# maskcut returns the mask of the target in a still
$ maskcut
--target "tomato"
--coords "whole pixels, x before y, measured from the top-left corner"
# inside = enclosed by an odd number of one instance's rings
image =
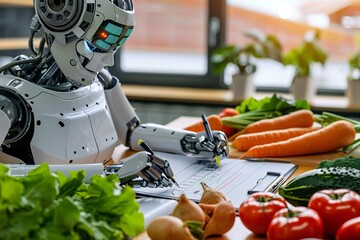
[[[239,112],[234,108],[233,108],[227,107],[229,108],[224,108],[218,115],[221,117],[219,118],[234,116],[239,114]],[[221,130],[224,132],[227,137],[229,137],[239,131],[235,128],[233,128],[226,126],[223,125]]]
[[[258,193],[251,194],[249,198],[242,202],[239,208],[239,216],[244,226],[257,235],[265,235],[268,226],[274,214],[279,210],[287,207],[286,200],[282,197],[273,193],[269,192],[258,192]]]
[[[221,130],[221,131],[225,133],[225,134],[228,138],[232,136],[233,135],[239,131],[235,128],[233,128],[226,126],[222,125]]]
[[[227,107],[229,108],[224,108],[219,114],[219,115],[221,118],[226,117],[238,115],[240,113],[234,108],[233,108]]]
[[[273,240],[285,240],[311,238],[323,238],[323,231],[324,227],[321,219],[317,212],[312,209],[305,207],[295,207],[290,210],[286,208],[282,209],[275,213],[273,218],[268,227],[267,234],[268,239]]]
[[[346,221],[338,230],[336,236],[336,240],[352,240],[355,238],[360,238],[360,217],[359,217]]]
[[[319,214],[323,221],[325,230],[325,234],[330,236],[334,236],[341,225],[348,220],[356,217],[360,216],[360,195],[353,191],[346,189],[340,189],[332,190],[326,189],[328,190],[322,190],[313,194],[309,200],[308,207],[312,208]]]

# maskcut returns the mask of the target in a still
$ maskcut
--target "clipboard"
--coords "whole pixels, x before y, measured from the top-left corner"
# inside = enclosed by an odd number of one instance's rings
[[[162,198],[167,199],[177,199],[184,193],[188,199],[199,202],[203,192],[201,181],[211,188],[221,191],[237,210],[241,203],[254,192],[264,191],[275,192],[289,177],[298,167],[292,163],[286,162],[258,161],[251,161],[228,158],[221,160],[221,165],[218,169],[215,163],[199,157],[191,157],[180,155],[165,153],[155,153],[160,157],[169,161],[171,167],[174,173],[174,177],[180,186],[180,189],[176,187],[170,188],[136,188],[134,189],[138,196],[145,196]]]

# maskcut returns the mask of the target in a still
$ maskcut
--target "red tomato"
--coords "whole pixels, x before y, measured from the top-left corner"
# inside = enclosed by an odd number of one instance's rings
[[[252,194],[247,200],[243,201],[239,208],[239,216],[244,226],[257,235],[265,235],[268,226],[274,214],[279,210],[287,207],[286,200],[282,197],[273,193],[269,192],[260,192]]]
[[[336,240],[352,240],[356,238],[360,238],[360,217],[359,217],[346,221],[338,230],[336,236]]]
[[[286,208],[282,209],[275,213],[273,218],[268,227],[267,234],[268,239],[273,240],[290,240],[295,239],[314,238],[318,238],[322,239],[323,235],[323,224],[321,219],[319,215],[313,210],[309,208],[305,207],[296,207],[290,210]]]
[[[335,190],[322,190],[313,194],[309,200],[308,207],[312,208],[319,214],[323,221],[325,230],[325,234],[331,236],[335,236],[336,232],[344,222],[353,218],[360,216],[360,195],[353,191],[346,189],[337,189]]]
[[[239,112],[234,108],[224,108],[219,114],[220,118],[234,116],[239,114]],[[224,132],[227,137],[229,137],[239,131],[235,128],[233,128],[226,126],[223,125],[221,130]]]
[[[219,114],[219,115],[222,119],[222,117],[234,116],[239,114],[239,112],[234,108],[224,108]]]
[[[225,134],[228,138],[232,136],[233,135],[239,131],[237,129],[222,125],[221,130],[221,131],[225,133]]]

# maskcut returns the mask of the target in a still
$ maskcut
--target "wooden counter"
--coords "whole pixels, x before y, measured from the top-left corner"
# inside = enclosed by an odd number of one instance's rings
[[[149,102],[179,103],[192,104],[200,104],[211,106],[211,105],[224,106],[235,106],[239,104],[241,100],[234,100],[231,91],[224,89],[202,89],[190,88],[170,87],[156,86],[134,85],[123,84],[122,88],[129,100]],[[350,105],[346,97],[338,96],[316,96],[313,100],[309,102],[313,111],[328,111],[350,113],[360,113],[360,105]],[[261,98],[272,95],[272,93],[257,93],[253,96],[256,98]],[[293,97],[289,94],[281,94],[283,96],[290,99]]]
[[[236,222],[233,228],[229,232],[225,234],[225,238],[210,238],[214,240],[219,239],[240,240],[244,239],[249,240],[261,240],[267,238],[256,236],[249,230],[243,225],[238,215],[236,218]],[[303,164],[298,158],[296,164],[298,167],[296,171],[291,175],[287,182],[291,179],[300,174],[313,169],[316,163],[320,161],[320,158],[315,161],[308,161]],[[197,120],[199,118],[189,117],[181,117],[176,119],[168,124],[168,126],[176,128],[183,128],[187,126]],[[123,146],[119,146],[115,151],[113,156],[114,162],[119,162],[123,158],[128,156],[133,153],[128,148]],[[139,236],[133,239],[136,240],[150,240],[146,233],[144,233]],[[230,157],[237,157],[235,150],[230,150]]]
[[[7,6],[5,5],[12,6],[33,6],[33,1],[31,0],[19,0],[13,1],[15,0],[0,0],[0,5],[2,5]]]

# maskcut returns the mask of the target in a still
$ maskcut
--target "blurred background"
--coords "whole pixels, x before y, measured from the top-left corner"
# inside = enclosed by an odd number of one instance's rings
[[[357,53],[360,42],[360,0],[354,0],[233,0],[134,0],[136,15],[136,26],[133,34],[116,56],[115,66],[111,70],[121,81],[125,85],[148,85],[193,88],[228,89],[232,82],[232,75],[235,70],[231,65],[220,75],[214,74],[211,62],[212,53],[217,48],[227,44],[232,44],[241,48],[251,41],[243,34],[250,31],[274,35],[279,41],[284,55],[303,42],[306,32],[317,30],[320,37],[318,43],[327,55],[325,64],[311,64],[311,78],[316,80],[316,95],[345,96],[348,84],[347,79],[350,73],[349,59]],[[22,0],[14,1],[0,0],[0,64],[19,54],[31,54],[27,50],[27,39],[30,33],[29,26],[30,20],[34,15],[32,0]],[[294,74],[294,68],[267,58],[252,58],[257,69],[253,77],[257,92],[272,92],[289,93]],[[173,105],[171,117],[154,119],[157,122],[167,122],[185,111],[178,105]],[[140,101],[132,101],[136,108],[143,112],[149,109],[149,104],[158,104],[154,102],[145,105]],[[159,106],[157,105],[144,116],[145,120],[153,120],[153,115],[159,115]],[[200,111],[206,112],[205,105]]]

